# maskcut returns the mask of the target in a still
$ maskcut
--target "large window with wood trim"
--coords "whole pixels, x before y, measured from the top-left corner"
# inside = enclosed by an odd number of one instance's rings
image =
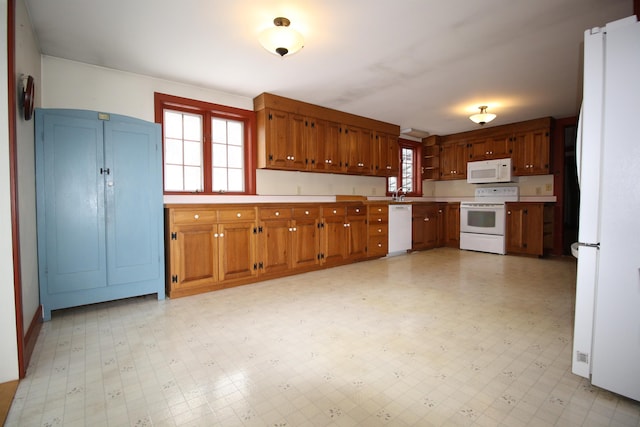
[[[409,196],[419,197],[422,196],[422,181],[420,172],[421,166],[420,162],[421,156],[421,143],[403,139],[399,139],[400,161],[399,174],[395,177],[389,177],[387,181],[387,190],[389,195],[394,194],[403,194]]]
[[[155,93],[155,114],[156,122],[162,124],[164,171],[164,194],[255,194],[255,168],[254,151],[255,113],[251,111],[163,94]]]

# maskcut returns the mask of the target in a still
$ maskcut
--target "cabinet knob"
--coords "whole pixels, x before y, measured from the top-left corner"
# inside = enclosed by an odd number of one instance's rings
[[[377,246],[380,248],[382,247],[382,244],[380,243],[379,242]]]
[[[309,211],[305,211],[305,215],[309,215]]]
[[[293,228],[291,227],[289,227],[289,231],[292,232],[293,230]]]
[[[511,211],[508,211],[507,214],[510,215],[511,215]]]
[[[382,219],[380,218],[378,218],[378,222],[382,222]]]
[[[197,214],[195,214],[194,217],[194,219],[199,219],[199,215]]]
[[[334,209],[333,212],[333,214],[336,214],[337,212],[338,211]]]
[[[242,215],[239,211],[236,215],[239,219]]]
[[[382,229],[378,229],[378,232],[381,233],[382,233]]]
[[[279,216],[280,214],[277,210],[275,213],[275,216]]]
[[[296,227],[293,227],[293,230],[294,232],[298,230],[297,229]]]
[[[221,237],[224,237],[224,233],[220,233],[219,236],[219,237],[223,238]]]
[[[360,211],[360,209],[358,208],[356,208],[356,213],[359,213]]]

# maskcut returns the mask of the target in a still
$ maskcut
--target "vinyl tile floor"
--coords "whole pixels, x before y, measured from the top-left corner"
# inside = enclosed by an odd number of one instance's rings
[[[588,381],[570,373],[575,286],[575,260],[500,256],[444,248],[343,266],[190,297],[160,301],[151,296],[58,311],[43,325],[26,377],[20,383],[6,422],[6,426],[464,426],[640,426],[640,404],[591,385]]]

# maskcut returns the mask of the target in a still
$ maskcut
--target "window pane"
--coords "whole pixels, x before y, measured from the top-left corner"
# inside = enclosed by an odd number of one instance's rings
[[[178,139],[171,139],[167,138],[165,141],[165,164],[182,164],[183,162],[182,140]]]
[[[234,122],[230,121],[228,124],[228,144],[238,146],[243,146],[243,123],[239,122]]]
[[[213,157],[212,161],[214,167],[227,167],[227,146],[220,144],[213,144],[212,149],[212,157]]]
[[[224,191],[228,191],[227,172],[227,168],[214,168],[212,173],[213,179],[213,191],[216,192]]]
[[[229,181],[228,183],[229,191],[237,192],[244,191],[244,180],[243,171],[240,169],[228,169]]]
[[[182,114],[180,113],[165,110],[164,115],[164,122],[163,126],[164,134],[165,138],[171,138],[182,139],[183,136],[182,131]]]
[[[183,186],[183,166],[165,165],[164,172],[165,190],[170,191],[182,191],[184,187]]]
[[[188,141],[184,141],[184,164],[192,166],[200,166],[202,158],[202,147],[200,142]]]
[[[242,168],[244,161],[243,151],[242,147],[236,146],[228,146],[228,159],[229,167],[238,168]]]
[[[227,139],[227,121],[225,120],[213,118],[212,121],[212,141],[216,143],[226,143]]]
[[[202,182],[201,167],[185,166],[184,169],[184,191],[202,191]]]
[[[202,139],[202,117],[198,115],[183,114],[184,120],[184,140],[201,141]]]
[[[397,186],[397,177],[389,177],[388,180],[388,192],[392,193],[396,190]]]

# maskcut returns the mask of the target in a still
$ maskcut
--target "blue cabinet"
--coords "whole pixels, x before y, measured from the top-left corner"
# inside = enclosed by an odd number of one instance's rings
[[[52,310],[148,294],[157,294],[158,299],[164,299],[164,265],[161,132],[160,125],[125,116],[80,110],[50,109],[37,109],[35,115],[37,218],[40,294],[44,320],[50,320]]]

